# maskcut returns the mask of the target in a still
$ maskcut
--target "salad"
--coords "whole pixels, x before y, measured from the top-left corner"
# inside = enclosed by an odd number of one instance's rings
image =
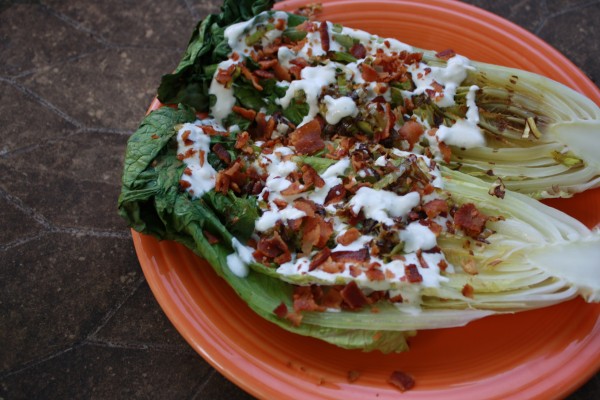
[[[406,339],[418,330],[458,326],[485,316],[548,306],[580,295],[589,301],[600,301],[600,234],[536,199],[565,196],[600,185],[600,163],[596,160],[600,114],[596,104],[562,85],[527,72],[473,62],[449,50],[436,53],[417,49],[398,41],[315,19],[315,8],[306,8],[295,14],[271,10],[272,2],[225,2],[221,12],[200,22],[176,71],[163,77],[157,96],[165,106],[149,114],[128,143],[119,211],[134,229],[163,239],[179,241],[207,260],[257,314],[284,328],[347,348],[395,352],[407,350]],[[575,267],[568,262],[575,256],[581,261]]]

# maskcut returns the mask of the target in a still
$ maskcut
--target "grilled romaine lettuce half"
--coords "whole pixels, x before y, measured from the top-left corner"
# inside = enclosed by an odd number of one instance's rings
[[[597,104],[574,90],[545,77],[521,70],[471,61],[466,77],[456,90],[455,103],[452,107],[440,107],[436,103],[418,96],[412,98],[416,107],[411,113],[432,127],[443,125],[452,126],[466,115],[468,94],[473,84],[478,87],[475,101],[479,110],[479,127],[485,135],[485,145],[468,148],[452,145],[452,158],[439,157],[438,161],[492,183],[500,176],[507,188],[538,198],[565,197],[600,185],[600,163],[599,159],[600,111]],[[186,104],[201,112],[211,112],[209,89],[219,63],[227,59],[232,50],[224,30],[232,24],[247,20],[272,7],[273,1],[249,2],[225,1],[221,13],[209,16],[198,24],[182,60],[174,72],[163,76],[158,92],[158,98],[165,104]],[[349,49],[356,37],[349,37],[338,25],[330,24],[330,41],[340,44],[340,49],[329,52],[329,58],[343,64],[357,61]],[[259,111],[265,102],[260,100],[261,92],[253,91],[252,86],[244,88],[245,94],[238,96],[237,104]],[[291,40],[304,37],[296,28],[307,19],[303,16],[288,14],[287,27],[283,34]],[[423,60],[432,66],[445,68],[448,64],[447,57],[435,52],[413,48],[414,52],[423,52]],[[283,112],[297,124],[308,111],[294,102]],[[265,18],[254,18],[246,30],[259,25],[265,26]],[[366,126],[358,117],[353,123],[369,130],[378,127]],[[241,121],[233,113],[227,121],[232,125]],[[244,77],[237,76],[234,84],[244,87]],[[257,68],[251,62],[250,69]]]
[[[250,220],[240,222],[249,228],[237,232],[237,239],[247,238],[256,214],[256,198],[222,194],[210,191],[200,198],[193,198],[178,185],[185,166],[177,157],[176,129],[183,123],[196,120],[194,111],[184,106],[178,109],[164,107],[150,113],[129,141],[119,205],[120,213],[134,229],[158,238],[180,242],[208,261],[250,307],[262,317],[292,332],[317,338],[345,348],[394,352],[407,350],[406,338],[416,330],[461,326],[472,320],[494,314],[528,310],[557,303],[581,295],[589,301],[600,301],[600,276],[598,272],[600,256],[600,233],[588,229],[576,220],[525,195],[506,191],[503,199],[489,194],[489,184],[457,171],[443,170],[445,190],[456,203],[476,203],[481,211],[503,217],[489,224],[494,233],[486,241],[466,248],[464,235],[445,233],[437,241],[449,261],[457,267],[454,273],[444,275],[449,279],[436,288],[423,288],[420,307],[405,307],[382,301],[375,304],[376,314],[368,306],[358,311],[342,310],[304,313],[300,325],[277,315],[276,310],[284,303],[287,309],[293,310],[294,277],[278,275],[272,267],[252,262],[247,276],[240,277],[229,268],[227,257],[236,251],[232,231],[242,217]],[[464,294],[465,285],[472,287],[472,294]],[[218,238],[218,243],[210,242],[209,237]],[[467,265],[478,269],[475,273]]]

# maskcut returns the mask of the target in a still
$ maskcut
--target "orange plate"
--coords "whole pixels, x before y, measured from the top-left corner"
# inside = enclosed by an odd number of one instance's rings
[[[250,393],[261,398],[396,399],[399,393],[385,381],[393,370],[403,370],[413,375],[416,381],[415,389],[401,395],[403,399],[503,399],[507,398],[542,399],[566,396],[600,370],[600,305],[574,300],[553,307],[511,315],[497,316],[474,322],[465,327],[421,332],[411,341],[411,350],[403,354],[386,355],[344,350],[317,340],[292,334],[258,317],[236,295],[225,282],[215,275],[209,265],[181,246],[171,242],[162,242],[134,232],[133,237],[138,256],[150,287],[168,317],[193,348],[229,379]],[[528,32],[493,14],[459,2],[443,0],[422,2],[405,0],[368,2],[325,0],[323,18],[384,36],[393,37],[418,47],[437,50],[450,48],[472,59],[526,69],[543,74],[575,88],[600,104],[600,91],[570,62],[553,48]],[[567,200],[551,201],[552,205],[576,217],[591,227],[600,222],[600,190],[594,190]],[[298,8],[304,1],[286,1],[276,6],[287,10]],[[352,384],[346,380],[349,370],[360,371],[360,378]]]

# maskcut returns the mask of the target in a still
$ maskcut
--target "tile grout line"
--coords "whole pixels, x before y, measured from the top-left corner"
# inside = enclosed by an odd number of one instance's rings
[[[66,15],[56,10],[43,2],[39,4],[44,10],[56,18],[60,20],[81,32],[88,34],[94,38],[97,42],[109,48],[115,47],[113,46],[115,45],[96,32],[83,26],[82,24]]]
[[[199,384],[197,389],[193,394],[190,400],[196,400],[200,398],[199,396],[200,396],[206,387],[216,374],[218,372],[214,369],[207,374],[205,381]]]
[[[542,0],[541,5],[544,11],[544,17],[538,26],[533,32],[536,36],[540,36],[541,32],[547,23],[554,18],[571,12],[577,10],[586,8],[592,6],[596,4],[600,4],[600,0],[592,0],[588,2],[580,4],[575,6],[567,7],[559,11],[554,12],[550,12],[547,4],[547,0]]]
[[[46,356],[26,362],[22,364],[18,367],[0,374],[0,380],[3,380],[13,375],[15,375],[48,361],[67,353],[76,349],[82,346],[82,342],[78,342],[66,348]]]
[[[0,188],[0,196],[26,215],[30,217],[36,222],[42,226],[45,230],[24,238],[18,239],[12,242],[0,245],[0,251],[5,251],[52,233],[62,233],[66,234],[87,236],[103,238],[131,239],[130,233],[126,230],[122,231],[100,230],[92,228],[76,228],[56,226],[43,215],[38,213],[34,209],[27,205],[19,198],[11,194]]]
[[[52,230],[53,226],[51,222],[44,216],[35,211],[35,210],[27,205],[19,198],[11,194],[0,188],[0,198],[3,198],[13,205],[19,210],[29,216],[35,221],[43,227],[48,230]]]
[[[82,343],[93,346],[105,348],[123,349],[132,350],[152,350],[169,353],[186,354],[191,354],[198,355],[188,347],[184,347],[176,345],[164,345],[152,343],[136,342],[124,342],[93,338],[91,339],[85,339]]]
[[[87,53],[83,53],[47,64],[41,67],[35,67],[28,70],[23,71],[15,75],[11,75],[7,78],[14,80],[24,78],[31,75],[35,74],[37,72],[42,72],[46,69],[48,69],[77,61],[88,57],[98,53],[106,51],[111,49],[102,48]]]
[[[35,234],[18,239],[4,244],[0,244],[0,253],[8,251],[12,249],[26,244],[30,242],[41,238],[49,234],[51,231],[42,231]]]
[[[38,94],[14,79],[9,77],[4,77],[0,76],[0,81],[8,84],[12,86],[16,89],[55,114],[75,128],[83,132],[95,132],[113,134],[128,136],[132,134],[132,131],[115,128],[94,127],[86,126],[60,109]],[[2,156],[7,153],[0,153],[0,156]]]
[[[49,110],[54,113],[67,122],[71,124],[77,128],[82,129],[84,125],[48,101],[38,94],[15,80],[10,78],[0,77],[0,82],[4,82],[7,83],[15,88]]]
[[[97,335],[110,321],[114,316],[121,308],[137,291],[146,280],[143,274],[137,281],[132,290],[128,293],[111,309],[103,316],[98,325],[95,329],[84,338],[84,342],[96,339],[95,335]]]
[[[57,226],[59,227],[53,227],[50,231],[50,233],[60,233],[69,234],[77,236],[88,236],[98,238],[108,238],[127,239],[131,239],[131,234],[127,231],[123,231],[99,230],[92,228],[75,228],[63,227]]]
[[[107,39],[99,33],[92,29],[85,27],[79,22],[48,5],[42,2],[40,4],[42,8],[56,18],[72,27],[78,31],[88,34],[94,38],[99,43],[105,46],[105,49],[112,50],[139,49],[155,50],[174,51],[180,52],[185,49],[175,48],[168,46],[151,46],[143,45],[121,44],[113,42]]]

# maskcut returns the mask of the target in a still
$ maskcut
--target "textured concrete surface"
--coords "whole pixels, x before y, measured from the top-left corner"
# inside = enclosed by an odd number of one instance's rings
[[[0,2],[0,256],[0,399],[67,398],[121,399],[246,399],[251,397],[226,380],[188,346],[171,325],[155,301],[139,267],[128,230],[115,211],[125,144],[152,98],[161,75],[171,70],[177,63],[196,20],[218,9],[219,0],[119,1],[4,0]],[[600,80],[600,27],[600,0],[521,0],[499,1],[467,0],[472,4],[485,8],[520,25],[552,44],[582,69],[597,85]],[[600,379],[597,375],[568,399],[600,399]]]

